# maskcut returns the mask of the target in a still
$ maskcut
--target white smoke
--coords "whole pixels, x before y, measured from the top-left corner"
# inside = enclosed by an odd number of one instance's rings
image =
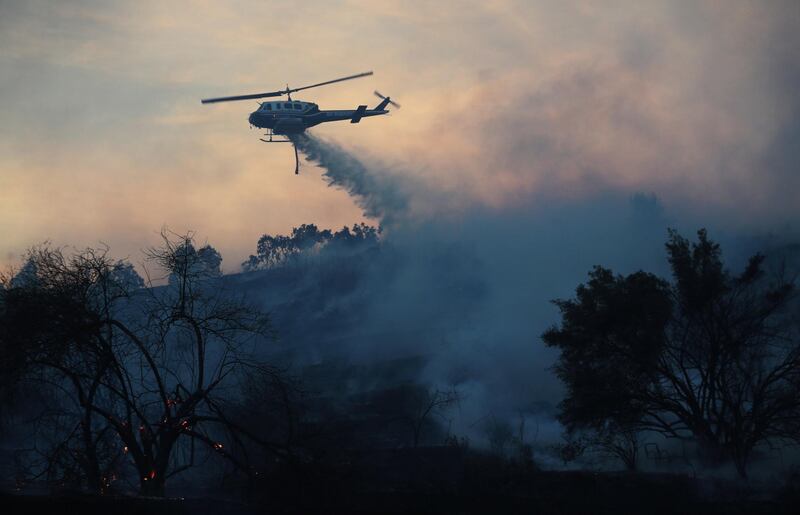
[[[323,175],[331,186],[341,188],[351,195],[364,212],[367,217],[381,221],[383,225],[391,226],[398,218],[407,214],[410,202],[411,192],[407,185],[395,176],[384,174],[380,175],[370,170],[357,158],[336,144],[328,142],[309,134],[292,136],[292,141],[308,160],[316,163],[324,170]]]

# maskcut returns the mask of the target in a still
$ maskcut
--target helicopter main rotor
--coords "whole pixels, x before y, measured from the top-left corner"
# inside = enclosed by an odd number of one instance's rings
[[[353,75],[302,87],[296,88],[289,88],[288,86],[283,90],[261,93],[242,95],[204,99],[200,101],[203,104],[232,101],[246,100],[264,98],[286,96],[291,100],[291,93],[325,85],[372,75],[372,71],[362,73]]]

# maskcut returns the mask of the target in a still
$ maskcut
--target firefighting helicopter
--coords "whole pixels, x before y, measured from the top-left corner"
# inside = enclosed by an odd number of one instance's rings
[[[249,122],[252,127],[268,129],[267,139],[259,138],[266,143],[293,143],[296,163],[295,174],[299,174],[299,161],[296,144],[292,137],[303,133],[307,129],[326,122],[348,120],[352,123],[359,123],[361,118],[388,114],[388,104],[399,109],[400,105],[375,90],[374,94],[382,100],[375,108],[369,110],[367,105],[359,105],[356,109],[344,110],[320,110],[317,104],[292,99],[291,94],[298,91],[372,75],[372,71],[362,73],[297,88],[291,88],[287,85],[285,89],[271,92],[202,99],[201,104],[287,96],[286,100],[265,102],[259,102],[259,109],[249,114]],[[274,136],[282,136],[286,139],[274,139]]]

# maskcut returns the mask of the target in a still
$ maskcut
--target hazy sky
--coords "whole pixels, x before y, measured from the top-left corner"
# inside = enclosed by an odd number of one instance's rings
[[[412,206],[422,217],[443,211],[457,217],[475,207],[501,210],[547,199],[585,197],[604,191],[655,192],[671,210],[698,214],[735,228],[754,231],[797,230],[800,148],[800,2],[690,2],[436,1],[182,2],[32,1],[0,0],[0,264],[13,263],[27,246],[44,240],[81,246],[106,242],[117,255],[139,259],[139,249],[155,242],[163,224],[177,231],[192,229],[223,252],[225,270],[234,271],[264,233],[285,232],[304,222],[332,228],[362,220],[360,210],[343,192],[325,185],[318,169],[307,163],[295,177],[290,146],[262,145],[246,121],[254,101],[202,106],[199,98],[272,90],[374,69],[374,77],[305,92],[297,98],[318,102],[322,108],[346,108],[375,103],[374,88],[391,95],[404,106],[392,116],[322,126],[313,131],[360,154],[388,162],[385,173],[410,173],[432,193]]]

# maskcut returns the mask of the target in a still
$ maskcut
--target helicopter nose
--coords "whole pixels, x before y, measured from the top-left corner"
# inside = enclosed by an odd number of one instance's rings
[[[251,113],[248,118],[249,123],[252,125],[254,125],[255,119],[255,113]]]

